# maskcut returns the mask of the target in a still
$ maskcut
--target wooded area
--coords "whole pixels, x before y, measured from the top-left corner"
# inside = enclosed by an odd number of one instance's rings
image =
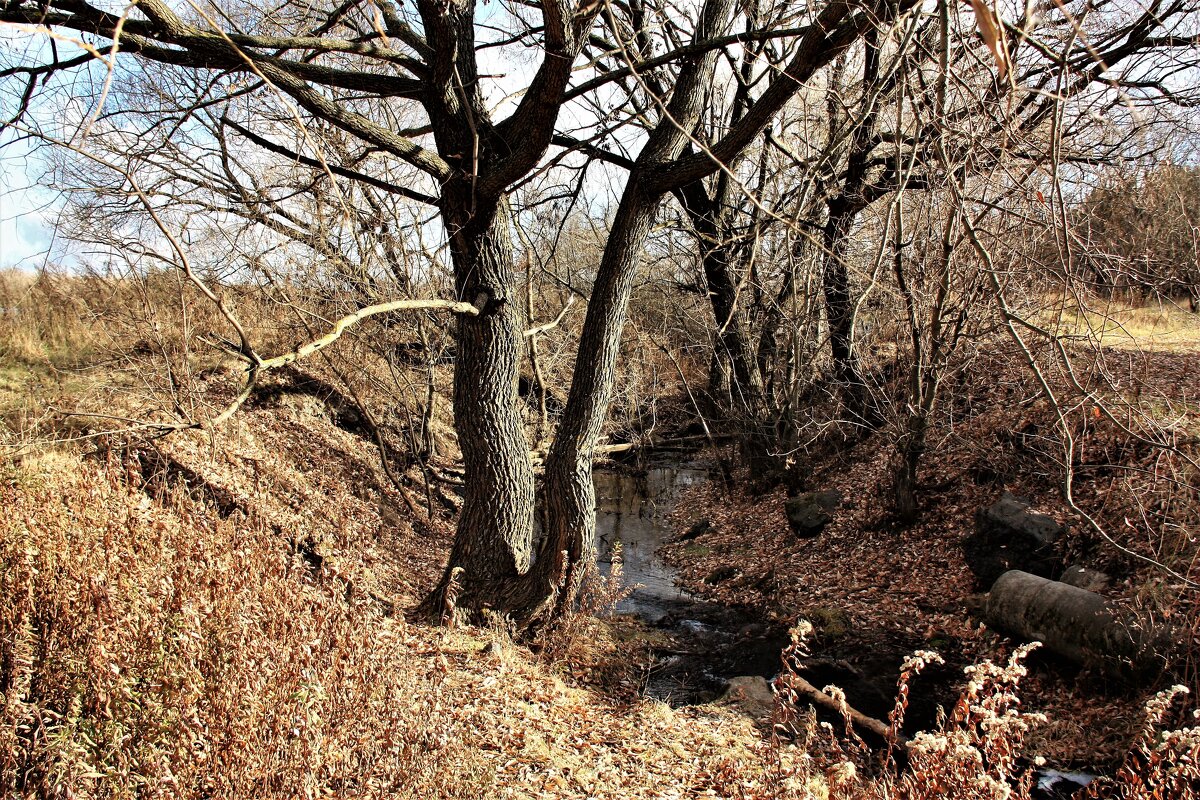
[[[441,578],[404,611],[428,622],[504,625],[535,649],[587,604],[598,556],[596,460],[667,444],[714,457],[726,498],[704,501],[722,564],[698,553],[691,589],[737,606],[783,607],[785,556],[749,579],[755,530],[734,533],[722,507],[786,506],[793,535],[816,542],[850,517],[897,537],[924,536],[968,452],[977,485],[1053,498],[1067,533],[1030,545],[1051,579],[1079,558],[1126,576],[1119,600],[1153,623],[1158,675],[1194,684],[1200,574],[1196,343],[1189,336],[1200,310],[1200,179],[1196,143],[1200,6],[1195,0],[920,1],[536,0],[303,3],[0,1],[0,154],[28,150],[53,198],[56,240],[37,277],[4,285],[5,357],[29,366],[60,350],[107,372],[100,405],[42,398],[5,417],[16,461],[40,441],[104,443],[97,453],[140,453],[141,473],[159,439],[240,435],[241,418],[286,396],[319,397],[340,428],[369,443],[373,465],[353,470],[334,491],[399,499],[404,525],[431,537],[452,516],[449,551],[432,550]],[[985,592],[1000,572],[1035,568],[993,558],[999,540],[982,510],[969,562]],[[251,488],[234,481],[216,507],[244,513]],[[1019,637],[1034,638],[1039,605],[1021,595]],[[868,453],[877,487],[842,487]],[[1108,616],[1104,598],[1053,588]],[[277,526],[311,560],[305,531]],[[184,457],[165,470],[204,484]],[[1126,617],[1114,611],[1102,636],[1119,636]]]

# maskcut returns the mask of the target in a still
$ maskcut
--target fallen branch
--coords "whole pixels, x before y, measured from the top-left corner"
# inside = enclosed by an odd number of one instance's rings
[[[606,445],[597,445],[593,452],[597,455],[607,455],[627,452],[640,449],[650,450],[680,447],[686,447],[697,444],[734,439],[734,435],[718,435],[711,437],[703,435],[694,435],[672,439],[652,440]],[[542,449],[529,451],[530,457],[535,466],[543,464],[547,453]]]
[[[839,701],[816,687],[797,674],[781,676],[777,679],[803,699],[836,715],[849,718],[854,725],[877,736],[885,742],[894,742],[895,746],[907,753],[911,742],[900,733],[893,734],[890,725],[878,719],[866,715],[850,706]]]

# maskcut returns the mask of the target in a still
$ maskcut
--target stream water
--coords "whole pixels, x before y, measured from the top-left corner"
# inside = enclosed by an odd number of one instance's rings
[[[675,571],[658,557],[657,550],[671,539],[672,531],[666,516],[674,507],[682,490],[709,480],[708,471],[695,467],[654,467],[636,475],[613,471],[596,471],[593,475],[597,504],[597,523],[601,564],[607,569],[611,564],[614,544],[621,543],[624,583],[638,586],[616,609],[619,613],[631,613],[654,623],[657,617],[687,605],[689,598],[675,585]]]
[[[670,541],[675,533],[667,518],[685,488],[710,480],[710,471],[699,464],[656,465],[638,473],[597,469],[593,475],[596,492],[600,566],[606,575],[611,565],[614,543],[621,542],[623,584],[636,587],[617,607],[616,612],[635,615],[658,634],[657,658],[649,675],[646,694],[674,705],[711,701],[724,690],[730,677],[758,674],[769,679],[779,671],[779,652],[788,641],[785,629],[763,623],[753,612],[698,600],[677,588],[674,570],[657,555],[660,547]]]

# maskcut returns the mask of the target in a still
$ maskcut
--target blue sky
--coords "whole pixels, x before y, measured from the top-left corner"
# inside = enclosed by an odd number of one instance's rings
[[[54,213],[52,196],[43,188],[36,186],[36,180],[40,171],[37,155],[24,145],[0,141],[0,236],[0,268],[18,267],[35,269],[43,265],[51,242]]]
[[[54,205],[55,195],[36,184],[44,168],[39,155],[31,146],[9,130],[0,133],[0,269],[18,267],[31,270],[44,266],[51,241],[55,214]],[[5,50],[5,62],[12,63],[39,59],[47,49],[45,37],[28,33],[9,26],[0,26],[0,47]],[[62,44],[59,51],[69,57],[70,45]],[[7,113],[12,110],[4,105],[3,110]]]

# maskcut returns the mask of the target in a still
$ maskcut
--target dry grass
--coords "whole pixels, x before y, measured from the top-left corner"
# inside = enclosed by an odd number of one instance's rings
[[[1158,302],[1140,303],[1125,299],[1115,298],[1111,300],[1092,300],[1085,303],[1065,302],[1058,306],[1061,310],[1049,314],[1046,321],[1054,323],[1055,332],[1062,336],[1081,337],[1089,343],[1115,349],[1161,352],[1188,353],[1200,351],[1200,315],[1189,311],[1185,304],[1162,300]]]
[[[42,363],[71,351],[81,349],[94,338],[83,324],[78,324],[78,317],[73,307],[75,299],[57,291],[51,279],[12,270],[0,271],[0,358],[33,364]]]

